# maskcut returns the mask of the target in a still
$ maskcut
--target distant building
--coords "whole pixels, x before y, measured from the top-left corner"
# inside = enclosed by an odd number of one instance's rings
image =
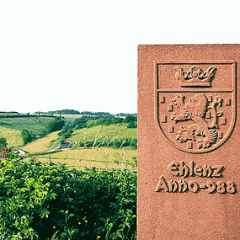
[[[14,150],[14,153],[20,155],[18,156],[22,156],[26,155],[26,152],[20,149],[18,150]]]

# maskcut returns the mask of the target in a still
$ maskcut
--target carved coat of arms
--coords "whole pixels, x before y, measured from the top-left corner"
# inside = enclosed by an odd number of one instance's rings
[[[194,153],[202,153],[211,151],[217,148],[225,142],[229,137],[234,127],[236,112],[236,85],[235,62],[231,62],[193,63],[156,63],[156,119],[161,130],[171,143],[177,148],[183,151]]]

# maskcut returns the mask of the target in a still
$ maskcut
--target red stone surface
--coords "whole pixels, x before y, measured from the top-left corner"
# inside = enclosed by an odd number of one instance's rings
[[[137,222],[138,240],[165,239],[240,239],[240,164],[239,151],[240,147],[239,102],[240,83],[239,79],[240,65],[240,45],[236,44],[207,45],[138,45],[138,187]]]

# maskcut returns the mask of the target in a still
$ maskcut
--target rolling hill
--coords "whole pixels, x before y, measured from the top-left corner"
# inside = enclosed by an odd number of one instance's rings
[[[115,139],[136,139],[137,137],[137,129],[135,128],[127,128],[128,123],[119,123],[121,124],[117,124],[106,126],[96,126],[89,128],[85,128],[77,130],[75,130],[69,140],[77,142],[78,146],[80,142],[82,143],[93,142],[95,141],[100,142],[104,141],[106,142],[110,142],[114,140]],[[54,132],[40,139],[34,141],[30,143],[23,147],[21,148],[24,150],[30,153],[45,151],[49,149],[55,143],[59,140],[58,132]]]
[[[46,125],[50,122],[54,120],[54,118],[46,117],[20,117],[16,118],[0,118],[0,126],[11,129],[18,130],[21,132],[21,130],[26,129],[30,131],[34,134],[38,136],[42,134],[44,132]]]
[[[70,138],[71,141],[75,141],[78,143],[82,142],[83,143],[89,142],[96,141],[100,142],[105,141],[109,142],[114,140],[115,139],[127,139],[125,138],[132,139],[136,139],[137,137],[137,129],[135,128],[127,128],[128,123],[118,123],[120,124],[116,124],[107,126],[100,126],[102,125],[92,127],[90,128],[85,128],[77,130],[75,130]]]
[[[44,137],[40,139],[38,139],[32,142],[21,148],[21,149],[30,153],[41,152],[41,151],[45,151],[49,150],[50,146],[51,148],[53,144],[56,143],[59,138],[59,136],[57,135],[59,131],[51,133]]]
[[[71,149],[54,153],[42,154],[41,153],[33,157],[36,159],[45,162],[61,162],[76,168],[92,167],[94,166],[98,168],[126,168],[136,170],[137,168],[136,163],[137,155],[137,151],[129,147],[120,147],[118,150],[108,146],[103,147],[103,146],[95,144],[93,148],[79,147],[79,143],[84,143],[97,141],[98,142],[110,142],[116,139],[122,140],[127,139],[137,139],[137,128],[127,128],[128,123],[120,123],[107,126],[98,125],[90,128],[85,128],[74,131],[69,140],[77,142],[77,146]],[[54,132],[42,138],[34,141],[21,148],[29,153],[34,153],[48,150],[53,146],[57,146],[60,138],[58,135],[59,132]],[[24,160],[28,161],[32,157],[28,157]]]

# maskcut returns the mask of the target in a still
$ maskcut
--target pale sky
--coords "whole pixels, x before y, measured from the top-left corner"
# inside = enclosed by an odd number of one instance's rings
[[[32,0],[10,0],[8,1],[0,1],[0,76],[1,82],[0,105],[0,111],[17,111],[23,113],[29,112],[58,110],[67,108],[82,111],[121,113],[137,113],[137,45],[142,44],[167,44],[240,43],[238,1],[177,1],[139,1],[131,0],[114,1],[94,0],[90,1]]]

